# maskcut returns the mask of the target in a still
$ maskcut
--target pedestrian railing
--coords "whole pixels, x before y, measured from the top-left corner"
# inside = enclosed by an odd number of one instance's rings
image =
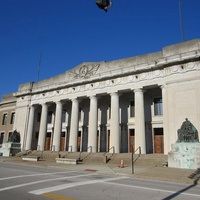
[[[138,160],[141,154],[141,147],[140,146],[134,151],[132,151],[132,174],[134,174],[134,165],[137,160]],[[138,152],[137,156],[134,160],[134,154],[135,156],[136,152]],[[134,150],[134,147],[133,148]]]
[[[106,164],[108,162],[115,153],[115,147],[113,146],[109,149],[107,150],[109,151],[107,151],[103,154],[106,159]],[[110,155],[108,158],[106,154],[111,152],[112,151],[111,155]]]
[[[81,156],[83,152],[81,151],[80,150],[79,156],[79,160],[83,161],[83,160],[89,156],[92,152],[92,146],[90,146],[88,147],[86,153],[87,151],[87,155],[83,158],[81,158]]]

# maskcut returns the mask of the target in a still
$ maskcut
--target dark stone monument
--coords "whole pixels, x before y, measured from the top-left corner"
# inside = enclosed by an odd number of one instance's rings
[[[15,129],[11,134],[9,138],[8,137],[8,142],[20,143],[20,135]]]
[[[188,143],[187,142],[191,143],[195,142],[199,142],[198,132],[197,130],[191,122],[186,118],[184,122],[182,124],[180,129],[178,129],[178,138],[176,142],[184,142]]]
[[[2,148],[0,150],[0,154],[3,156],[7,157],[15,155],[15,154],[20,152],[21,150],[20,137],[20,133],[15,130],[15,131],[12,132],[9,137],[7,142],[2,144]]]
[[[198,132],[194,125],[186,118],[179,130],[178,128],[177,135],[178,137],[176,143],[172,144],[172,149],[168,154],[168,165],[169,167],[180,168],[191,169],[195,169],[200,167],[200,146]]]

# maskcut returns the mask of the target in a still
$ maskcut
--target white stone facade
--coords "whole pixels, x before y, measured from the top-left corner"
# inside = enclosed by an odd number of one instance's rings
[[[108,151],[117,153],[130,152],[140,146],[143,154],[148,153],[162,153],[167,154],[170,150],[171,144],[175,142],[177,138],[177,130],[185,119],[188,118],[200,133],[200,108],[199,104],[200,94],[200,39],[190,41],[166,47],[160,52],[123,59],[109,62],[87,63],[83,63],[72,69],[62,74],[39,82],[22,84],[14,95],[17,99],[16,108],[16,118],[14,127],[21,135],[22,148],[27,150],[31,149],[59,151],[62,150],[75,152],[80,151],[103,152]]]

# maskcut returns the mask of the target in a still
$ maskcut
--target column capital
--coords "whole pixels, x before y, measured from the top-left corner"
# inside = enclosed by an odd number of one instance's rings
[[[38,105],[29,105],[29,108],[35,109],[37,106]]]
[[[162,89],[166,89],[166,86],[168,85],[164,84],[162,85],[160,85],[161,90]]]
[[[60,100],[58,101],[54,101],[55,104],[61,104],[62,105],[64,103]]]
[[[74,102],[77,101],[75,102],[80,102],[80,99],[76,98],[72,98],[71,100],[70,98],[70,101]]]
[[[110,94],[110,96],[121,96],[121,93],[119,92],[112,92],[108,94]]]
[[[142,93],[146,91],[142,88],[138,88],[133,90],[135,93],[138,92],[142,92]]]
[[[47,102],[40,103],[41,106],[45,106],[49,107],[51,105]]]
[[[87,96],[90,98],[88,99],[93,99],[97,100],[101,97],[99,97],[95,95]]]

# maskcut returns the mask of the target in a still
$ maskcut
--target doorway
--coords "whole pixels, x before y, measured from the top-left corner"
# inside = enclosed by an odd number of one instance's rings
[[[47,132],[46,141],[45,146],[45,150],[50,150],[51,138],[51,132]]]
[[[77,145],[78,151],[79,153],[81,149],[81,131],[78,131]]]
[[[135,150],[135,129],[129,129],[129,150],[130,152],[134,152]]]
[[[163,128],[154,128],[154,153],[164,153],[164,143],[163,132]]]
[[[61,135],[61,142],[60,149],[61,151],[65,151],[65,132],[62,132]]]

